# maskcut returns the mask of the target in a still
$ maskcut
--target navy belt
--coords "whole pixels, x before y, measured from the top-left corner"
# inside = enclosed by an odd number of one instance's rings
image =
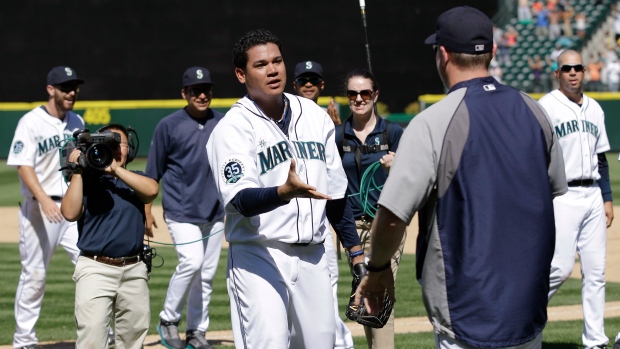
[[[587,187],[591,186],[594,182],[594,180],[590,179],[583,179],[579,180],[575,180],[568,182],[568,186],[571,187]]]

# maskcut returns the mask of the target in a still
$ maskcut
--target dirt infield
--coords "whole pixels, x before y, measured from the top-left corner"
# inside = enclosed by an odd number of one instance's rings
[[[620,282],[620,206],[614,208],[614,213],[618,220],[612,227],[608,229],[607,243],[606,280],[612,282]],[[18,208],[8,207],[0,207],[0,221],[4,222],[0,227],[0,243],[15,243],[19,241],[18,216]],[[427,332],[433,331],[427,317],[412,317],[410,318],[397,318],[395,322],[395,333]],[[549,321],[576,320],[582,319],[582,309],[580,304],[575,306],[554,307],[548,308]],[[153,240],[167,243],[171,242],[167,228],[163,220],[162,207],[153,207],[153,212],[159,224],[155,231]],[[232,331],[211,331],[206,334],[208,339],[212,344],[227,345],[233,346]],[[415,244],[417,233],[417,219],[416,217],[408,229],[408,235],[404,253],[414,254],[415,250]],[[605,317],[620,317],[620,302],[607,302],[605,312]],[[75,342],[58,342],[54,343],[40,343],[42,348],[54,349],[75,348]],[[166,348],[160,344],[159,335],[151,335],[146,338],[144,346],[155,349]],[[354,336],[364,336],[363,328],[356,323],[345,322]],[[580,278],[580,267],[577,262],[571,277]],[[11,349],[12,345],[3,345],[0,349]],[[226,241],[222,247],[227,247]]]

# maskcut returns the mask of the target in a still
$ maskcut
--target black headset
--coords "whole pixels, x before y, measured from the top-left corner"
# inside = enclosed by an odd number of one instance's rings
[[[106,132],[110,132],[109,129],[119,129],[125,134],[128,139],[128,152],[126,161],[125,165],[129,163],[134,160],[138,153],[140,143],[137,132],[132,126],[125,127],[119,124],[110,124],[97,129],[96,133]]]

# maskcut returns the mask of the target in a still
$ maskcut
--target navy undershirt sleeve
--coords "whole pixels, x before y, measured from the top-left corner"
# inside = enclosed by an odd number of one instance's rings
[[[271,211],[287,203],[281,200],[277,192],[277,187],[268,187],[266,188],[246,188],[239,191],[231,201],[231,204],[245,217],[249,217],[254,216]]]
[[[355,222],[349,201],[345,198],[327,201],[326,206],[326,214],[329,221],[345,248],[349,248],[358,245],[362,245],[356,229]]]
[[[612,192],[610,184],[609,170],[609,166],[606,158],[605,153],[598,153],[598,167],[599,173],[601,177],[597,182],[601,190],[604,202],[612,201]]]

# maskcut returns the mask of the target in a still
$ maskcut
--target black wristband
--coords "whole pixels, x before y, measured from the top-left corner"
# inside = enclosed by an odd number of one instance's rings
[[[391,261],[388,261],[385,265],[378,267],[370,266],[372,265],[368,264],[366,266],[366,270],[370,272],[382,272],[391,267]]]

